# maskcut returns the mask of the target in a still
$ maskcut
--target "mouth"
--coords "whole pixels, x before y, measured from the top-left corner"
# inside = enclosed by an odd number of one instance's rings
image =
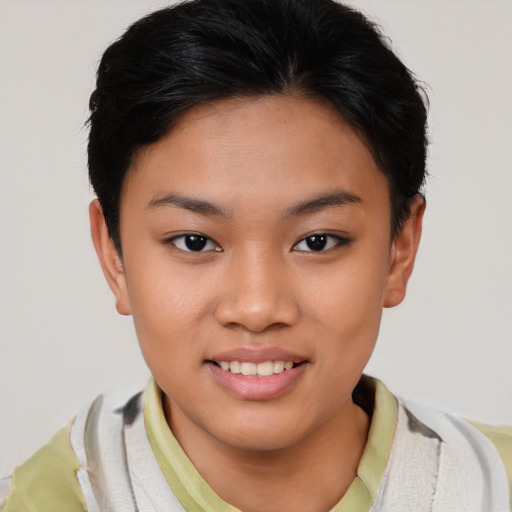
[[[242,346],[211,355],[204,361],[213,379],[225,390],[241,399],[261,401],[270,400],[291,392],[306,375],[311,364],[311,360],[304,354],[289,351],[278,346],[250,347]]]
[[[236,360],[229,361],[208,361],[225,372],[228,372],[235,375],[250,376],[258,377],[262,378],[280,374],[291,370],[301,365],[306,363],[306,361],[297,362],[280,360],[258,362],[260,363]]]

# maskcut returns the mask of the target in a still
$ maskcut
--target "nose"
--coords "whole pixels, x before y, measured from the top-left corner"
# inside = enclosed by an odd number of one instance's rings
[[[232,259],[225,273],[220,295],[215,308],[215,315],[218,322],[225,327],[241,327],[249,331],[259,333],[264,331],[293,325],[298,321],[300,313],[299,307],[293,291],[292,270],[286,268],[284,258],[272,256],[268,251],[248,252]]]

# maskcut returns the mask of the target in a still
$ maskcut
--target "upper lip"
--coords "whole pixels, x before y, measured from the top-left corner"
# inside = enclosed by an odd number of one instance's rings
[[[306,361],[307,358],[298,354],[283,349],[279,347],[262,347],[256,348],[244,347],[240,347],[217,353],[207,360],[218,362],[223,361],[236,361],[258,363],[270,361],[281,361],[299,363]]]

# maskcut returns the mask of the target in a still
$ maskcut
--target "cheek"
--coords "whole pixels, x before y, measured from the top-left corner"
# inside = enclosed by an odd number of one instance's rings
[[[314,309],[313,313],[324,331],[325,338],[345,348],[353,347],[354,356],[359,352],[363,357],[371,352],[377,337],[380,325],[387,274],[387,258],[374,253],[369,257],[365,257],[365,253],[358,252],[342,263],[310,287],[309,293],[314,298],[310,303]]]
[[[211,276],[207,269],[194,265],[185,265],[175,262],[158,247],[142,255],[137,259],[127,263],[128,287],[130,298],[130,302],[134,310],[134,316],[151,321],[156,327],[159,323],[158,319],[171,322],[181,321],[185,322],[195,317],[204,310],[210,297],[211,283],[209,282]]]
[[[210,300],[207,293],[208,286],[204,286],[200,279],[190,279],[181,272],[174,271],[165,265],[153,264],[155,265],[142,264],[136,268],[144,268],[144,272],[135,271],[129,274],[128,285],[133,316],[138,339],[144,356],[150,368],[155,365],[185,357],[192,345],[191,339],[196,346],[199,341],[197,332],[201,325],[201,321],[209,307]]]

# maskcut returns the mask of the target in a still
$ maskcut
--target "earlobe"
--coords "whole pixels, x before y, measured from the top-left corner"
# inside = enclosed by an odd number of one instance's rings
[[[89,210],[91,235],[96,252],[102,269],[108,284],[116,299],[116,307],[118,312],[123,315],[131,315],[131,309],[123,263],[113,241],[109,235],[100,203],[96,198],[90,203]]]
[[[388,308],[393,307],[401,303],[405,297],[407,284],[412,272],[421,236],[422,228],[422,221],[425,208],[425,199],[419,194],[412,199],[410,206],[410,215],[403,225],[402,229],[393,242],[391,252],[391,260],[384,299],[383,306]]]

